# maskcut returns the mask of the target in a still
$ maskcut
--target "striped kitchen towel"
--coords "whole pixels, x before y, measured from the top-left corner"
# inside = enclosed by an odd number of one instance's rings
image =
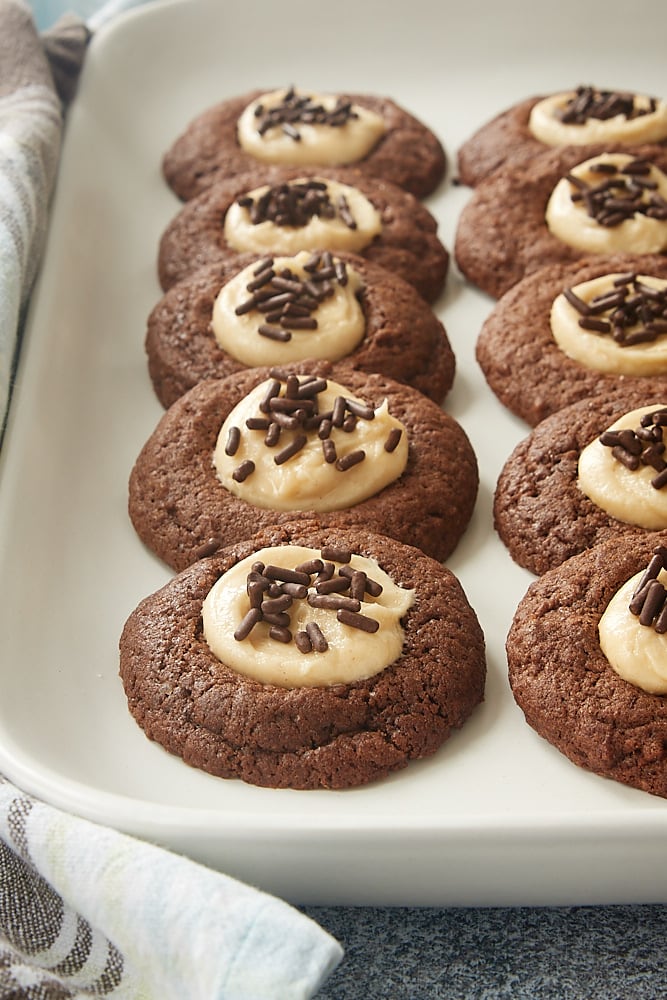
[[[277,898],[162,849],[47,806],[0,778],[0,999],[5,1000],[80,1000],[89,996],[121,1000],[305,1000],[312,997],[340,961],[342,951],[338,943],[312,920]]]
[[[46,55],[33,28],[30,11],[20,0],[0,0],[0,423],[4,426],[24,313],[37,270],[46,230],[48,210],[58,163],[62,125],[61,103],[55,87]]]

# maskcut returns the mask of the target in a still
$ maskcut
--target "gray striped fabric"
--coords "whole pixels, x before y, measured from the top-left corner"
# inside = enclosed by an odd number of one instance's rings
[[[23,793],[0,776],[0,1000],[57,1000],[105,997],[109,1000],[310,1000],[343,956],[341,946],[311,919],[280,900],[174,854],[51,807]]]
[[[124,963],[119,950],[70,907],[36,868],[31,855],[31,821],[36,804],[31,798],[23,795],[0,777],[0,831],[0,928],[4,941],[0,940],[0,998],[24,997],[28,1000],[57,1000],[61,998],[127,995],[122,991]]]
[[[29,8],[19,0],[0,0],[0,421],[4,424],[25,307],[35,278],[44,241],[50,201],[59,157],[62,122],[61,102],[54,88],[47,58],[33,27]]]

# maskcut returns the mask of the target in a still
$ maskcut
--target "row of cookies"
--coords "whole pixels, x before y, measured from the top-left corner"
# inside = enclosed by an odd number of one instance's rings
[[[419,199],[441,182],[447,162],[434,133],[390,100],[358,96],[324,97],[290,89],[227,100],[196,118],[163,158],[164,179],[185,202],[159,240],[158,269],[164,295],[149,317],[146,344],[150,377],[165,412],[137,459],[130,476],[129,515],[140,539],[177,573],[171,582],[132,613],[121,637],[121,672],[130,710],[149,737],[191,764],[217,775],[273,787],[340,788],[366,783],[434,752],[484,697],[485,655],[482,629],[457,579],[443,565],[468,526],[478,491],[477,457],[462,427],[439,406],[452,385],[456,362],[443,325],[430,307],[445,283],[449,257],[437,234],[437,223]]]
[[[662,429],[667,425],[665,342],[667,326],[667,104],[655,98],[582,86],[571,92],[523,101],[480,129],[459,151],[460,174],[475,190],[459,221],[455,253],[460,269],[479,287],[497,300],[478,337],[475,353],[488,384],[502,404],[533,428],[505,462],[494,492],[494,526],[514,561],[538,576],[519,605],[505,644],[513,693],[531,726],[581,767],[667,797],[667,613],[661,614],[667,599],[667,463]]]

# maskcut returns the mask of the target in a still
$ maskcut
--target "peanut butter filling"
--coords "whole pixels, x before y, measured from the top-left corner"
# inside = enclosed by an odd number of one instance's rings
[[[389,413],[386,401],[375,410],[335,381],[314,378],[290,376],[273,378],[256,387],[229,414],[220,431],[213,458],[218,477],[230,492],[256,506],[278,510],[311,510],[321,512],[349,508],[377,493],[400,477],[407,463],[408,453],[407,433],[403,425]]]
[[[551,147],[600,143],[622,143],[630,145],[660,142],[667,137],[667,103],[650,96],[626,92],[615,92],[582,85],[575,90],[551,95],[533,106],[529,120],[529,129],[536,139]]]
[[[360,274],[327,252],[319,253],[302,252],[292,257],[269,257],[247,267],[224,286],[215,300],[212,316],[212,329],[218,344],[232,356],[248,366],[272,365],[313,358],[336,361],[352,352],[365,335],[365,319],[358,296],[363,284]]]
[[[382,232],[381,214],[358,189],[332,180],[308,178],[291,180],[274,186],[262,186],[238,198],[228,209],[224,223],[224,237],[230,246],[240,252],[253,252],[259,254],[295,254],[302,250],[361,251]]]
[[[667,249],[667,176],[650,162],[624,154],[605,153],[577,165],[557,183],[547,204],[546,221],[551,233],[568,245],[586,253],[607,253],[622,252],[642,254],[660,253]]]
[[[660,546],[655,552],[646,569],[629,579],[612,598],[599,623],[600,646],[610,665],[621,677],[651,694],[667,694],[667,598],[665,566],[667,562],[667,549]]]
[[[215,656],[231,668],[262,683],[290,687],[352,683],[380,672],[400,656],[405,636],[400,622],[415,601],[414,591],[399,587],[373,560],[342,550],[316,550],[300,546],[281,546],[260,550],[232,567],[216,582],[204,601],[202,612],[205,639]]]
[[[636,273],[614,273],[599,277],[566,289],[554,300],[551,312],[551,328],[554,339],[564,353],[588,368],[608,373],[638,376],[647,376],[667,372],[667,280]]]
[[[256,158],[268,163],[325,166],[345,165],[364,159],[378,143],[385,131],[385,123],[380,115],[334,95],[310,94],[291,88],[266,93],[246,107],[239,118],[237,131],[239,143],[244,150]]]
[[[663,429],[667,424],[667,406],[653,405],[631,411],[616,421],[597,439],[589,444],[581,453],[578,466],[578,484],[580,489],[599,507],[618,520],[652,530],[667,528],[667,467]]]

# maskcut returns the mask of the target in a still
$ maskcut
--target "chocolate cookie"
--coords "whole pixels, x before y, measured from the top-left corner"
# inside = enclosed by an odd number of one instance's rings
[[[461,183],[474,187],[499,167],[525,162],[545,149],[544,144],[534,137],[529,128],[529,119],[532,108],[546,95],[538,95],[526,99],[495,116],[472,134],[460,147],[457,154],[458,177]]]
[[[428,302],[433,302],[443,290],[449,263],[449,254],[438,238],[436,219],[415,197],[389,182],[367,177],[354,168],[336,170],[285,168],[268,179],[265,171],[260,170],[220,180],[183,206],[159,239],[158,272],[161,286],[165,290],[203,265],[218,262],[234,262],[240,255],[226,241],[223,229],[226,215],[232,205],[246,194],[270,183],[274,190],[299,178],[333,180],[357,190],[368,199],[381,217],[382,231],[364,248],[355,251],[361,256],[383,267],[412,284]],[[337,253],[338,247],[326,247]]]
[[[195,118],[163,157],[163,173],[168,184],[181,199],[189,200],[222,178],[226,179],[258,169],[265,170],[268,165],[243,149],[238,140],[237,123],[244,109],[263,95],[265,91],[258,90],[218,103]],[[430,194],[445,176],[446,157],[439,139],[425,125],[390,99],[375,95],[338,95],[343,108],[350,103],[367,109],[381,116],[385,124],[385,131],[370,151],[354,164],[362,175],[382,178],[420,198]],[[326,122],[329,116],[318,114],[318,102],[308,102],[315,107],[305,107],[301,101],[301,111],[292,100],[293,107],[286,112],[285,123],[295,137],[293,141],[298,144],[299,127],[305,117]],[[338,123],[331,128],[339,128],[342,116],[337,112]]]
[[[527,98],[498,114],[476,131],[460,148],[457,155],[459,180],[464,184],[475,186],[495,170],[502,167],[528,163],[533,157],[549,148],[546,144],[534,136],[530,128],[530,116],[534,106],[549,95],[539,95]],[[595,88],[584,86],[575,89],[568,122],[581,123],[596,116],[600,121],[622,114],[632,114],[632,95],[615,93],[607,91],[595,93]]]
[[[411,385],[438,403],[442,401],[454,382],[455,358],[442,323],[413,287],[384,269],[355,255],[340,253],[334,258],[360,276],[362,283],[356,295],[362,309],[365,328],[361,341],[345,358],[346,363],[360,371],[380,373]],[[214,302],[221,288],[239,273],[243,265],[259,263],[257,257],[218,263],[203,268],[170,289],[152,311],[148,319],[146,346],[150,375],[158,398],[166,408],[191,387],[206,378],[221,378],[249,367],[220,346],[211,327]],[[256,318],[256,328],[266,322],[267,298],[258,303],[262,310],[243,310]],[[302,336],[305,351],[311,350],[306,341],[313,335],[309,329]],[[316,305],[308,315],[322,326]],[[267,344],[268,338],[255,331],[258,344]],[[295,318],[289,316],[283,325],[288,329]],[[243,301],[247,302],[252,297],[249,291]],[[281,336],[283,327],[272,336]],[[335,278],[327,281],[330,289]],[[296,292],[291,296],[296,303]]]
[[[568,406],[543,421],[517,445],[503,467],[496,486],[493,509],[495,529],[516,563],[537,574],[542,574],[587,548],[605,541],[628,536],[639,541],[648,530],[612,517],[585,495],[578,485],[578,462],[582,450],[601,435],[613,423],[625,414],[647,405],[665,406],[665,394],[651,386],[650,391],[629,393],[618,391],[612,395],[590,398]]]
[[[148,547],[173,568],[180,570],[211,549],[250,536],[266,525],[314,517],[312,511],[277,510],[247,502],[223,487],[212,461],[217,438],[227,415],[252,389],[269,378],[269,369],[248,369],[227,378],[200,383],[170,406],[140,453],[130,476],[129,512],[136,531]],[[389,413],[402,422],[407,431],[407,464],[399,478],[354,506],[317,515],[324,527],[349,528],[363,526],[416,546],[441,561],[454,550],[472,515],[478,484],[477,462],[470,442],[458,423],[418,391],[380,375],[367,375],[349,368],[319,362],[293,366],[286,370],[332,379],[375,408],[387,400]]]
[[[420,551],[359,528],[342,530],[309,522],[266,527],[252,539],[239,542],[190,567],[140,604],[128,619],[120,641],[120,670],[130,711],[147,736],[189,764],[223,778],[237,778],[261,786],[305,789],[350,787],[376,780],[416,759],[432,755],[483,699],[485,672],[484,638],[475,614],[454,574]],[[371,558],[401,587],[415,589],[415,600],[401,621],[405,636],[400,657],[370,678],[326,686],[284,687],[258,681],[230,668],[213,654],[202,632],[202,604],[211,587],[224,572],[262,547],[302,545],[318,550],[331,544]],[[350,627],[351,643],[358,633]]]
[[[556,184],[578,164],[605,153],[630,153],[638,158],[645,158],[665,173],[667,169],[667,148],[658,145],[638,146],[631,149],[616,144],[612,146],[572,146],[547,150],[534,156],[525,164],[511,165],[497,170],[478,185],[460,214],[455,241],[455,258],[460,269],[469,281],[493,297],[498,298],[524,277],[549,264],[567,264],[591,255],[567,244],[551,233],[545,220],[547,205]]]
[[[637,273],[667,279],[667,257],[660,255],[615,255],[584,258],[574,263],[547,265],[520,281],[502,296],[483,324],[476,346],[476,357],[490,387],[504,406],[532,426],[551,414],[580,399],[621,389],[625,392],[659,391],[662,385],[667,399],[667,374],[620,375],[591,368],[565,354],[553,337],[550,316],[553,302],[565,289],[607,274]]]
[[[627,580],[644,569],[656,546],[667,542],[664,532],[637,537],[633,535],[612,539],[573,558],[533,583],[518,607],[506,642],[510,684],[528,724],[578,766],[659,796],[667,796],[667,702],[663,696],[648,693],[618,675],[602,652],[598,636],[598,623],[612,597]]]

